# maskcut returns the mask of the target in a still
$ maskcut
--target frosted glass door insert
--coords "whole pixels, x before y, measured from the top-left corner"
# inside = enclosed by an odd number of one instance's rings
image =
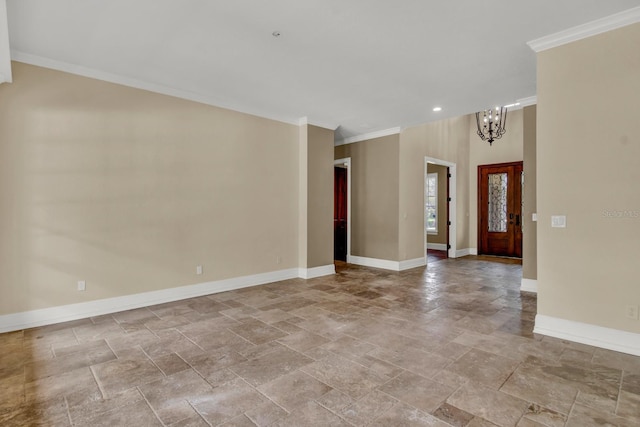
[[[497,173],[495,174],[488,174],[488,232],[507,232],[507,187],[508,173]]]

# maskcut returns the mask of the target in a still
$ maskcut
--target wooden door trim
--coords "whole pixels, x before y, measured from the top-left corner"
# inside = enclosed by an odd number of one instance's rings
[[[352,168],[351,157],[345,157],[347,158],[334,159],[334,167],[337,165],[345,165],[347,170],[347,253],[346,255],[347,263],[351,263],[351,233],[352,223],[351,219],[352,205]]]

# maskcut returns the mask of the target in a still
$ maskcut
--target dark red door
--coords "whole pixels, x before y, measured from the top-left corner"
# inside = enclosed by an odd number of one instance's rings
[[[342,167],[334,167],[334,260],[346,261],[347,249],[347,169]]]
[[[478,222],[479,254],[495,255],[522,258],[522,173],[523,167],[521,162],[478,166]]]

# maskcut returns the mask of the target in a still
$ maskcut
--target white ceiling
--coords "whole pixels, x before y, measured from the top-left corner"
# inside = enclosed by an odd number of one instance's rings
[[[220,106],[293,123],[306,116],[309,122],[329,127],[338,126],[336,139],[397,127],[402,127],[470,113],[494,105],[505,105],[536,94],[535,54],[525,42],[640,5],[640,0],[455,0],[396,0],[7,0],[9,35],[13,59],[63,69],[194,99]],[[432,107],[441,105],[444,111],[434,114]],[[282,32],[280,38],[271,36],[275,30]]]

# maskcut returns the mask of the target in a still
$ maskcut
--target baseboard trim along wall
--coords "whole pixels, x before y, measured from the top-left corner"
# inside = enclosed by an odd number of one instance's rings
[[[422,267],[426,266],[426,257],[420,257],[422,258],[417,258],[410,260],[399,261],[399,270],[397,271],[402,271],[414,268]]]
[[[402,261],[394,261],[379,259],[357,256],[348,256],[347,262],[358,265],[383,269],[395,271],[402,271],[413,268],[421,267],[426,265],[426,258],[424,257]]]
[[[298,272],[298,277],[305,279],[310,279],[335,274],[335,267],[334,263],[329,265],[322,266],[311,268],[300,268]]]
[[[456,251],[456,258],[471,255],[477,255],[477,248],[467,248],[465,249],[461,249]]]
[[[545,335],[611,350],[638,356],[640,356],[640,334],[608,328],[584,323],[537,314],[535,321],[534,333]]]
[[[336,273],[334,265],[306,269],[294,268],[197,284],[117,297],[28,311],[0,316],[0,333],[53,324],[123,311],[138,308],[212,294],[286,280],[299,277],[307,279]]]
[[[438,250],[447,250],[447,244],[439,243],[429,243],[428,241],[427,245],[427,249]]]
[[[529,279],[522,278],[521,282],[521,286],[520,290],[526,292],[536,293],[537,295],[538,289],[537,280]]]

